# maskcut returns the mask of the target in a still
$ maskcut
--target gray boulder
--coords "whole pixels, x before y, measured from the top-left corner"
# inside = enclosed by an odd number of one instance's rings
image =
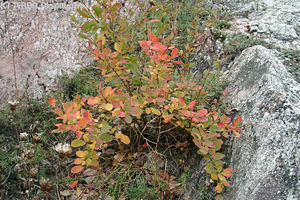
[[[213,2],[224,8],[232,14],[239,20],[241,17],[249,19],[249,29],[251,34],[256,35],[264,39],[268,42],[280,48],[287,49],[293,48],[294,49],[300,49],[300,42],[299,38],[300,34],[300,0],[266,0],[262,1],[244,0],[214,0]]]
[[[230,82],[230,87],[233,91],[231,95],[232,103],[238,111],[238,114],[243,116],[244,129],[245,133],[239,138],[234,139],[232,147],[232,154],[230,157],[229,167],[233,168],[235,171],[231,181],[233,188],[227,190],[224,195],[225,200],[254,200],[287,199],[292,200],[300,199],[299,166],[300,160],[300,86],[287,71],[285,67],[275,56],[271,51],[262,46],[254,46],[243,51],[243,53],[231,64],[230,69],[226,76]]]

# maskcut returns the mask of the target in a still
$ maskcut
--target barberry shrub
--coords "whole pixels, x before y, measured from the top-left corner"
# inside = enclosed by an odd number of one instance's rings
[[[74,133],[75,139],[71,142],[71,146],[78,149],[71,172],[75,174],[82,172],[85,167],[99,167],[99,152],[103,152],[112,145],[119,145],[121,149],[128,148],[137,150],[140,146],[149,147],[157,154],[160,138],[177,128],[181,130],[180,134],[188,133],[192,136],[194,144],[199,148],[198,153],[207,160],[206,171],[216,183],[215,188],[215,193],[222,193],[224,186],[231,187],[226,178],[232,177],[233,169],[224,168],[224,154],[220,153],[223,144],[222,137],[228,138],[231,133],[238,137],[242,131],[239,127],[243,119],[239,116],[233,121],[218,109],[219,103],[210,92],[217,89],[213,83],[218,74],[206,69],[201,81],[194,81],[189,74],[190,63],[186,63],[186,59],[194,51],[193,46],[195,39],[190,39],[182,50],[175,47],[173,41],[178,41],[178,37],[184,37],[176,27],[177,16],[179,11],[172,11],[170,5],[159,2],[146,2],[130,5],[125,9],[121,3],[109,0],[97,0],[91,8],[85,7],[77,11],[86,21],[80,24],[81,29],[79,36],[87,40],[87,45],[92,57],[97,61],[97,66],[91,66],[100,70],[106,81],[99,84],[98,95],[82,97],[78,94],[73,101],[65,102],[60,106],[56,106],[56,101],[52,96],[49,100],[50,105],[54,107],[54,112],[58,115],[57,119],[61,121],[53,133]],[[219,66],[222,62],[218,60],[212,65]],[[80,23],[73,15],[72,21]],[[215,199],[222,199],[221,195],[217,195]],[[195,29],[191,36],[196,37]]]

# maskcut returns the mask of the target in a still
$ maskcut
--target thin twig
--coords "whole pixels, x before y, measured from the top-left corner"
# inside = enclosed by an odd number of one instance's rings
[[[12,167],[10,167],[8,176],[6,178],[1,184],[1,186],[7,181],[11,173],[11,171]]]
[[[10,33],[8,29],[8,26],[6,26],[9,39],[10,43],[10,46],[12,54],[13,67],[14,77],[15,90],[16,96],[17,101],[18,99],[18,94],[17,79],[16,72],[15,57],[15,53],[13,47],[12,39]]]

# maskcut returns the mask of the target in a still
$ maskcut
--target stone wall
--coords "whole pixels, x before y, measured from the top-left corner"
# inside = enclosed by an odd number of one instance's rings
[[[55,78],[64,72],[70,72],[70,69],[77,69],[79,65],[76,64],[86,59],[87,52],[76,35],[76,28],[71,24],[70,15],[75,13],[76,8],[82,6],[80,3],[71,1],[44,1],[32,0],[30,1],[8,1],[4,3],[0,3],[0,38],[0,101],[2,104],[9,100],[15,100],[15,89],[14,64],[16,71],[16,80],[20,98],[27,91],[31,97],[40,97],[46,91],[51,91],[55,83]]]

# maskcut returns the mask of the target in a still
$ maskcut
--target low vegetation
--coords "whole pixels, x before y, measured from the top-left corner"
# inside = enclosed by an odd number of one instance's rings
[[[221,194],[225,187],[231,187],[228,180],[232,176],[233,170],[224,165],[222,150],[223,141],[232,135],[239,136],[242,131],[239,127],[242,121],[241,116],[233,120],[225,114],[226,108],[222,100],[227,93],[220,78],[220,67],[224,64],[222,55],[210,56],[209,66],[203,72],[201,79],[195,81],[192,72],[197,61],[196,55],[202,48],[199,39],[208,33],[211,27],[223,29],[231,26],[225,21],[219,20],[217,13],[204,3],[194,4],[190,1],[147,1],[139,4],[134,1],[130,5],[104,0],[99,0],[91,7],[87,7],[78,10],[80,17],[72,15],[71,20],[78,26],[79,36],[87,41],[86,47],[95,61],[83,68],[71,78],[63,76],[56,92],[39,101],[32,100],[29,93],[23,102],[12,103],[0,115],[0,130],[4,133],[0,140],[3,147],[0,152],[1,162],[1,198],[8,199],[93,199],[97,198],[124,199],[174,199],[183,197],[191,171],[188,159],[196,152],[207,161],[206,169],[210,182],[208,188],[206,183],[199,185],[199,195],[205,199],[207,190],[213,189],[216,199],[222,199]]]

